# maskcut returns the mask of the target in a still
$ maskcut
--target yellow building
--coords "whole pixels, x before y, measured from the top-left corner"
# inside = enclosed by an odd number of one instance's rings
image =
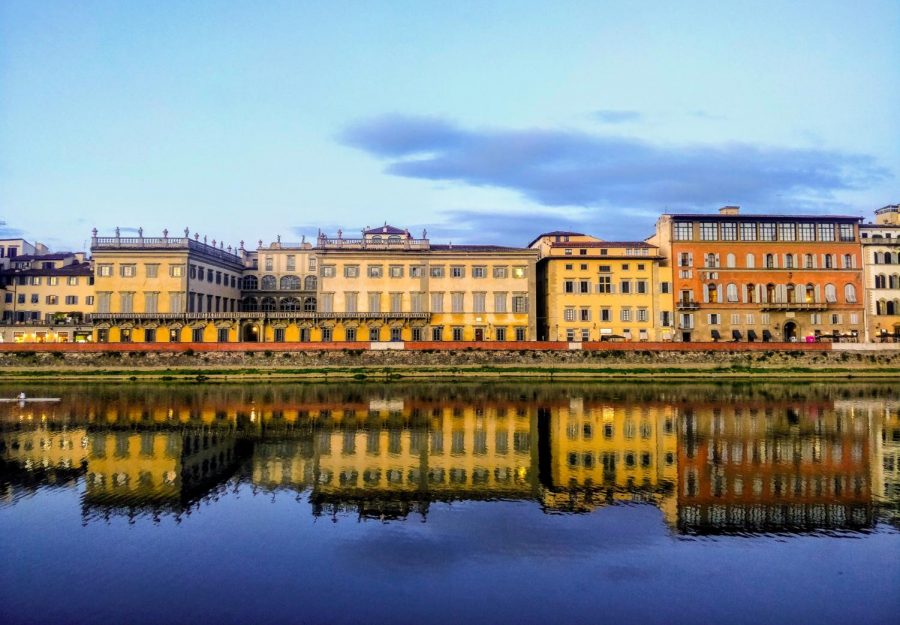
[[[535,340],[535,301],[529,294],[534,292],[536,251],[524,249],[481,245],[434,245],[425,237],[414,239],[408,231],[386,225],[378,228],[364,230],[360,238],[347,239],[339,232],[335,239],[320,235],[316,245],[319,267],[318,311],[324,316],[316,331],[322,340],[353,341],[514,341]]]
[[[232,315],[240,309],[240,289],[244,266],[241,256],[213,240],[211,244],[199,240],[199,234],[190,239],[187,228],[184,237],[169,237],[165,230],[162,237],[144,237],[141,229],[138,237],[121,237],[118,228],[114,237],[98,237],[95,228],[91,246],[95,276],[95,311],[93,315],[97,340],[101,342],[237,341],[239,327]]]
[[[862,244],[864,273],[866,336],[866,341],[895,342],[900,341],[900,205],[890,205],[877,210],[875,224],[860,225],[860,240]]]
[[[86,261],[83,253],[50,253],[45,251],[38,255],[19,255],[6,259],[5,269],[0,270],[0,342],[64,342],[89,340],[91,332],[90,326],[86,324],[86,317],[94,308],[93,273],[90,262]]]
[[[549,417],[549,480],[543,503],[552,509],[588,511],[603,503],[605,494],[611,494],[614,499],[648,500],[659,506],[670,523],[674,525],[676,506],[674,487],[677,481],[677,434],[674,407],[668,404],[646,404],[639,407],[620,403],[588,401],[580,397],[572,397],[567,405],[562,404],[551,407]]]
[[[538,340],[577,342],[619,340],[659,341],[672,339],[673,325],[673,298],[671,294],[671,271],[656,247],[643,242],[608,242],[584,234],[572,232],[550,232],[539,236],[528,246],[541,254],[538,264],[537,298],[540,303],[538,314]]]

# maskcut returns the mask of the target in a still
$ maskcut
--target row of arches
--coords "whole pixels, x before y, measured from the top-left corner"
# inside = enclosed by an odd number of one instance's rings
[[[875,301],[876,307],[876,315],[884,315],[888,316],[895,315],[900,315],[900,299],[889,300],[883,299]]]
[[[298,276],[294,275],[289,275],[283,276],[279,279],[272,275],[265,275],[260,278],[254,275],[249,275],[242,278],[241,288],[244,290],[264,290],[268,291],[277,290],[300,290],[315,291],[317,287],[317,277],[313,275],[309,275],[302,279]]]
[[[900,252],[884,252],[876,251],[874,254],[874,264],[900,264]]]
[[[822,303],[820,287],[811,283],[805,284],[790,284],[782,285],[770,283],[764,285],[751,283],[740,286],[734,283],[725,284],[724,299],[722,285],[710,283],[705,286],[703,295],[705,303],[738,302],[759,304],[766,303]],[[833,284],[829,283],[824,285],[824,302],[831,303],[837,303],[837,287]],[[857,303],[857,291],[854,284],[848,283],[844,285],[844,298],[847,303]]]
[[[885,274],[878,274],[874,276],[874,288],[888,288],[895,289],[900,288],[900,275],[896,274],[893,274],[889,276]]]
[[[302,298],[298,297],[287,297],[277,298],[268,296],[259,298],[253,297],[245,297],[242,301],[242,310],[248,312],[316,312],[317,308],[317,298],[312,296]]]

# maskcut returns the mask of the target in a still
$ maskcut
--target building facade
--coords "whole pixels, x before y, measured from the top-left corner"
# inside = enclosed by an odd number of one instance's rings
[[[528,246],[541,252],[537,267],[538,339],[543,340],[578,342],[616,340],[673,340],[673,309],[671,271],[656,247],[645,242],[607,242],[584,234],[572,232],[550,232],[539,236]]]
[[[865,274],[865,305],[867,341],[900,341],[900,205],[890,205],[877,210],[875,223],[860,226],[860,233]]]
[[[238,320],[233,316],[240,310],[241,284],[244,268],[243,258],[236,252],[199,240],[199,234],[191,238],[186,228],[184,237],[169,237],[167,231],[160,237],[144,237],[141,230],[138,237],[121,237],[117,228],[116,237],[99,237],[94,229],[91,247],[94,265],[95,304],[93,318],[96,330],[95,340],[102,342],[234,341],[238,340]]]
[[[675,339],[685,341],[747,341],[862,340],[864,335],[862,273],[859,232],[860,218],[830,216],[741,215],[738,207],[725,207],[716,214],[685,214],[663,215],[657,222],[656,234],[650,239],[672,263],[677,330]]]

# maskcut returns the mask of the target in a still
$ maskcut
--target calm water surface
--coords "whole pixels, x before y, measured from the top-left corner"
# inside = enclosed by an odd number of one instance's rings
[[[897,385],[651,385],[505,383],[390,385],[30,385],[0,388],[0,398],[18,394],[63,398],[56,404],[0,404],[0,622],[5,623],[660,623],[898,623],[900,607],[900,404]]]

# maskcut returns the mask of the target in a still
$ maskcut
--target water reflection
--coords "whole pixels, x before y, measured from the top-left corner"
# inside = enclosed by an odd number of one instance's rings
[[[7,506],[43,488],[80,488],[84,522],[119,515],[183,516],[241,482],[263,491],[288,491],[310,500],[313,514],[334,518],[427,519],[429,507],[435,501],[500,499],[532,501],[548,513],[585,513],[623,501],[655,504],[673,531],[688,534],[865,530],[881,519],[900,526],[900,411],[891,386],[871,385],[807,386],[775,385],[502,385],[404,386],[99,386],[88,391],[64,385],[25,389],[29,394],[62,396],[60,404],[0,407],[0,487]]]

